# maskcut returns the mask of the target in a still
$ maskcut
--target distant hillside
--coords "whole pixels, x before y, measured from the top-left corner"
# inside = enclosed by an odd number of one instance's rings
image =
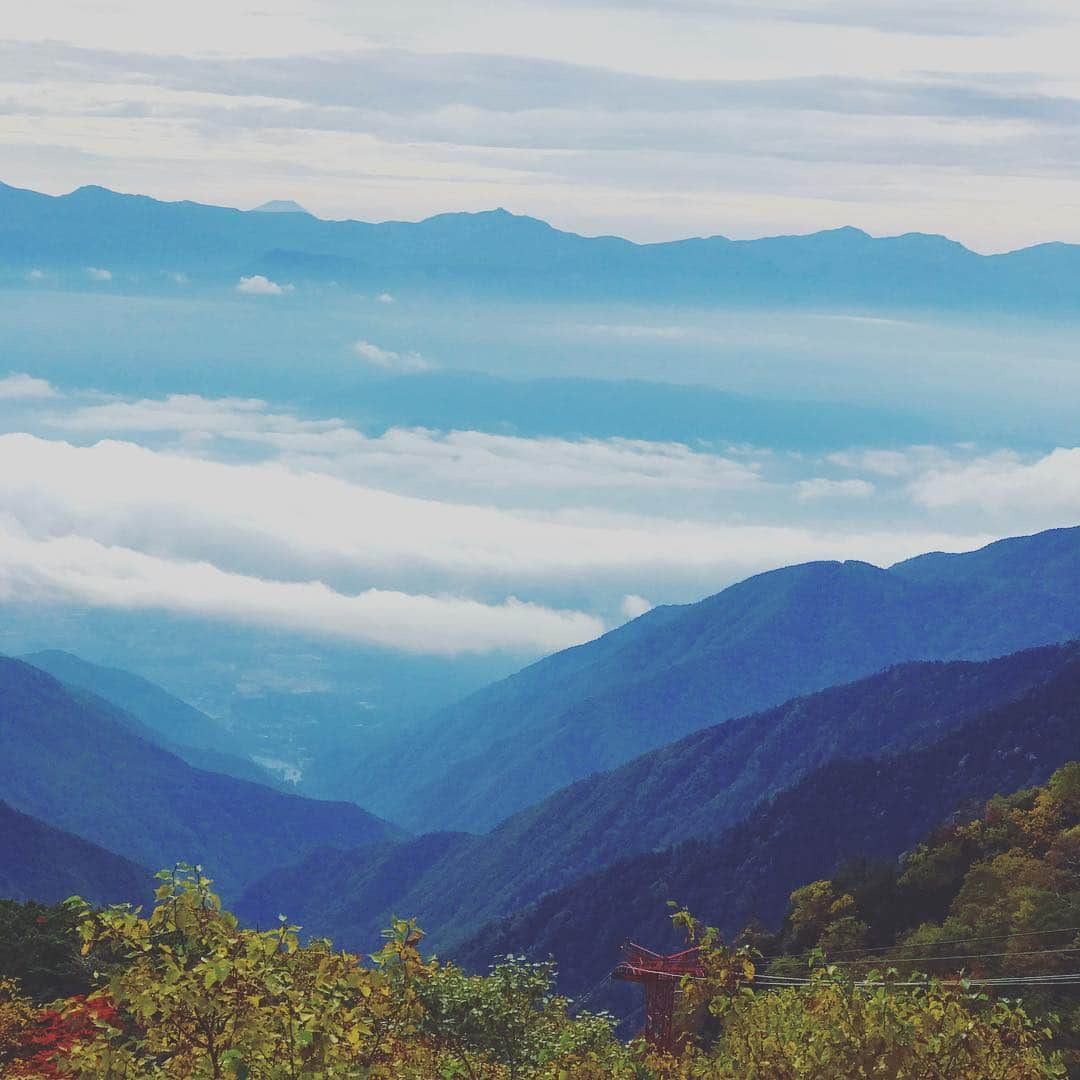
[[[275,869],[257,880],[234,904],[235,914],[251,926],[273,926],[279,912],[286,912],[290,920],[303,926],[307,935],[331,936],[339,948],[350,942],[361,951],[373,951],[380,946],[382,932],[393,918],[413,915],[404,905],[419,880],[454,854],[476,850],[477,838],[462,833],[435,833],[396,843],[377,844],[350,850],[319,848],[298,864]]]
[[[316,853],[297,866],[274,871],[255,885],[238,903],[238,913],[262,919],[275,903],[298,916],[311,932],[328,934],[350,947],[370,948],[391,913],[407,911],[419,918],[435,948],[444,948],[492,918],[508,913],[592,871],[636,853],[662,849],[689,837],[714,838],[822,765],[837,759],[900,753],[936,742],[941,736],[993,708],[1019,698],[1080,661],[1079,643],[1034,650],[987,662],[910,663],[860,681],[795,700],[779,708],[724,723],[643,756],[611,772],[594,775],[517,814],[486,835],[445,840],[421,836],[393,856],[408,863],[409,875],[395,877],[396,894],[383,879],[377,892],[369,885],[374,861],[371,851]]]
[[[555,654],[441,712],[401,739],[411,762],[407,775],[381,773],[360,760],[354,787],[375,810],[410,828],[482,830],[592,772],[615,767],[643,752],[729,718],[768,708],[793,697],[864,676],[905,660],[983,659],[1080,636],[1080,527],[1002,541],[970,554],[922,556],[885,570],[860,562],[803,564],[755,576],[693,605],[659,608],[593,642]]]
[[[851,227],[811,234],[735,242],[720,236],[641,245],[615,237],[583,237],[504,210],[442,214],[420,222],[324,221],[302,212],[242,211],[187,202],[167,203],[89,185],[58,198],[0,184],[0,264],[19,270],[95,266],[107,252],[110,267],[130,271],[183,272],[193,280],[259,273],[286,279],[347,282],[380,288],[404,286],[517,296],[700,302],[721,305],[873,305],[900,308],[1080,311],[1080,246],[1047,244],[1004,255],[983,256],[941,236],[917,234],[878,239]]]
[[[92,698],[78,696],[38,668],[0,657],[0,797],[15,808],[151,868],[167,867],[177,861],[201,862],[226,894],[234,894],[270,866],[302,857],[324,844],[347,848],[400,836],[399,830],[352,804],[323,802],[285,794],[253,783],[193,768],[179,758],[140,737],[111,710],[95,706]]]
[[[181,758],[194,767],[275,787],[282,787],[277,777],[240,753],[239,745],[225,726],[149,681],[127,671],[93,664],[70,653],[58,650],[47,650],[25,655],[22,659],[74,689],[87,691],[130,715],[139,734]]]
[[[120,669],[91,663],[71,653],[58,650],[45,650],[25,655],[20,658],[69,686],[88,690],[130,713],[160,736],[189,747],[221,750],[229,741],[229,733],[225,726],[144,678]]]
[[[775,926],[785,911],[789,893],[798,886],[831,873],[840,861],[858,856],[892,860],[968,802],[1044,781],[1056,768],[1080,756],[1080,658],[1073,658],[1048,682],[1011,703],[992,710],[926,748],[890,758],[835,761],[822,767],[743,823],[712,840],[694,840],[660,851],[619,861],[537,901],[514,916],[487,926],[456,954],[469,963],[484,966],[493,954],[511,952],[557,958],[568,992],[593,984],[609,968],[621,942],[629,937],[660,950],[676,943],[664,905],[672,898],[731,935],[755,918]]]
[[[56,903],[76,894],[97,905],[127,902],[144,902],[151,896],[150,875],[145,868],[70,833],[54,828],[15,810],[0,800],[0,897],[19,901],[34,900],[44,903]]]

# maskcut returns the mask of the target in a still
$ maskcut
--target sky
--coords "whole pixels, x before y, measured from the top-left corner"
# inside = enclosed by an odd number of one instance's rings
[[[614,233],[645,241],[714,233],[744,237],[854,224],[877,234],[941,232],[988,252],[1054,239],[1079,241],[1080,12],[1062,0],[766,0],[754,3],[717,0],[399,0],[393,4],[359,4],[333,0],[195,0],[176,6],[133,0],[42,0],[6,11],[0,42],[0,136],[3,181],[57,194],[89,182],[164,198],[190,198],[246,208],[273,198],[294,198],[319,216],[379,220],[503,206],[586,234]]]
[[[675,311],[595,319],[583,311],[438,311],[407,295],[346,296],[300,320],[303,289],[253,273],[227,286],[212,312],[184,298],[184,267],[169,267],[176,297],[140,301],[114,273],[105,250],[70,289],[37,269],[0,299],[0,600],[208,619],[417,656],[539,655],[592,638],[659,603],[693,601],[757,571],[814,558],[859,558],[883,565],[930,549],[958,550],[1080,520],[1080,450],[1072,445],[1075,371],[1070,334],[1050,325],[946,326],[838,313],[746,319]],[[321,0],[152,4],[130,0],[40,0],[5,13],[0,42],[0,181],[57,194],[84,184],[248,208],[270,199],[294,199],[321,217],[380,220],[501,206],[588,234],[613,232],[642,241],[715,233],[745,237],[855,224],[874,233],[942,232],[987,253],[1052,239],[1080,242],[1080,14],[1057,0],[879,0],[500,0],[404,0],[380,5]],[[658,442],[593,433],[526,437],[502,424],[363,427],[363,392],[333,404],[354,371],[421,378],[463,369],[514,376],[642,377],[794,399],[886,406],[1046,426],[1045,443],[963,432],[923,445],[836,445],[830,452],[677,438]]]

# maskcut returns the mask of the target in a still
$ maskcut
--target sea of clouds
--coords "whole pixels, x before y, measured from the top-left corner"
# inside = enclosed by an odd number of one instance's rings
[[[883,565],[926,550],[969,550],[999,536],[1073,523],[1080,514],[1080,447],[1030,454],[968,446],[864,447],[817,456],[757,448],[621,439],[528,438],[483,432],[395,428],[373,436],[333,417],[312,417],[256,399],[178,395],[138,400],[84,390],[64,391],[26,373],[0,378],[0,598],[80,607],[161,611],[433,655],[503,651],[538,655],[587,640],[658,603],[690,601],[757,571],[812,558],[861,559]]]

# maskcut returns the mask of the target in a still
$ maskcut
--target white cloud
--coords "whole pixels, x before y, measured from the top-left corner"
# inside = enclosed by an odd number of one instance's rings
[[[283,582],[223,571],[208,563],[162,558],[76,536],[34,539],[0,528],[0,597],[34,598],[122,609],[156,609],[287,629],[316,636],[337,638],[413,652],[443,655],[499,650],[549,652],[588,640],[604,631],[600,620],[579,612],[554,610],[511,597],[496,605],[453,596],[410,595],[399,591],[368,589],[354,595],[341,594],[318,581]]]
[[[91,280],[99,282],[107,282],[113,280],[113,275],[111,271],[105,268],[93,267],[88,267],[86,271],[87,275]]]
[[[855,314],[835,313],[823,313],[812,316],[819,319],[875,326],[894,326],[909,325],[909,320]]]
[[[421,429],[392,429],[374,440],[358,435],[356,444],[335,456],[335,468],[344,475],[381,479],[396,487],[416,485],[418,479],[427,490],[441,491],[468,488],[481,492],[582,491],[602,493],[630,489],[655,496],[665,492],[693,490],[716,493],[756,489],[764,485],[756,468],[717,454],[696,452],[685,445],[616,438],[570,440],[554,438],[525,438],[472,431],[435,432]]]
[[[281,285],[262,275],[254,275],[246,277],[241,277],[236,287],[236,291],[246,295],[277,296],[293,291],[294,287],[292,284]]]
[[[74,536],[172,561],[202,562],[241,576],[297,583],[320,581],[336,592],[357,593],[371,588],[412,593],[452,593],[498,602],[513,594],[562,608],[559,598],[582,588],[597,596],[624,597],[639,583],[651,581],[669,597],[702,595],[754,571],[812,558],[865,558],[886,563],[924,550],[974,547],[987,537],[918,531],[829,530],[809,526],[700,522],[594,510],[532,509],[502,509],[477,502],[450,502],[452,484],[442,497],[415,497],[272,461],[250,464],[225,463],[116,442],[79,447],[20,434],[0,436],[0,517],[16,522],[38,541]]]
[[[912,496],[920,506],[937,511],[952,509],[979,513],[994,520],[1014,523],[1022,531],[1028,532],[1039,528],[1080,523],[1080,448],[1059,448],[1035,461],[1025,461],[1017,454],[1005,451],[981,457],[967,463],[933,469],[915,479],[911,485]]]
[[[881,449],[862,449],[837,452],[829,455],[826,460],[831,464],[854,471],[866,472],[879,476],[894,479],[913,475],[944,464],[952,460],[950,453],[940,447],[928,446],[911,446],[903,450]]]
[[[797,497],[803,501],[827,499],[863,499],[871,497],[875,492],[874,484],[861,479],[851,479],[837,480],[817,477],[796,482]]]
[[[384,304],[393,304],[395,301],[395,297],[388,292],[383,292],[376,297],[378,302]]]
[[[950,228],[995,249],[1068,230],[1077,142],[1059,135],[1075,126],[1077,22],[1063,2],[777,3],[641,0],[545,4],[524,0],[492,9],[478,0],[439,6],[423,0],[391,6],[301,2],[287,10],[211,14],[207,6],[164,31],[129,0],[121,0],[91,23],[64,6],[65,43],[55,42],[56,12],[19,14],[5,29],[7,144],[27,182],[55,190],[89,177],[174,198],[257,202],[288,182],[327,215],[401,218],[506,201],[590,232],[614,230],[649,239],[725,230],[739,235],[831,226],[854,219],[875,231]],[[206,52],[204,25],[214,24],[214,54]]]
[[[926,550],[966,550],[1008,533],[985,507],[955,505],[961,494],[1031,468],[1015,457],[973,458],[971,450],[918,447],[878,459],[861,451],[827,462],[834,467],[878,466],[873,478],[819,476],[823,462],[799,457],[624,439],[527,438],[478,432],[392,429],[373,437],[336,418],[303,418],[254,398],[205,399],[193,394],[130,401],[78,395],[44,412],[28,400],[24,420],[79,441],[112,438],[82,446],[24,433],[0,435],[0,524],[9,552],[5,589],[17,596],[55,591],[74,602],[147,606],[304,630],[434,652],[502,648],[538,652],[595,633],[602,613],[634,617],[653,603],[692,600],[755,572],[806,560],[858,558],[883,565]],[[1078,463],[1059,453],[1038,477],[1043,503]],[[48,384],[25,375],[0,383],[23,396],[48,394]],[[454,642],[443,639],[449,611],[463,615]],[[382,631],[365,621],[385,606],[393,613]],[[928,529],[924,507],[936,500],[946,508]],[[980,480],[952,476],[964,467],[981,468]],[[889,527],[881,527],[879,503],[890,506]],[[1060,499],[1046,513],[1068,511],[1069,499]],[[1015,480],[1000,504],[1016,502]],[[836,499],[845,500],[843,522],[836,521]]]
[[[355,354],[369,363],[382,368],[403,371],[418,371],[429,370],[435,366],[417,352],[399,352],[386,349],[364,340],[357,340],[352,347]]]
[[[629,620],[637,618],[651,610],[654,605],[646,599],[638,595],[630,594],[624,597],[621,603],[620,608],[621,613]]]
[[[579,491],[600,495],[633,490],[655,497],[661,493],[697,491],[711,494],[763,489],[759,463],[692,449],[684,444],[619,438],[597,439],[524,438],[473,431],[440,432],[424,429],[393,428],[376,437],[367,436],[338,419],[305,419],[272,410],[261,399],[207,399],[197,395],[171,395],[163,399],[117,400],[82,406],[47,417],[52,426],[69,433],[173,435],[184,444],[204,444],[216,437],[246,443],[267,453],[278,452],[295,466],[393,490],[444,497],[447,492],[520,500],[523,494]]]
[[[38,282],[43,281],[46,275],[41,269],[33,268],[25,276],[27,281],[34,282]]]
[[[7,400],[19,400],[52,398],[57,396],[57,392],[47,380],[30,376],[25,373],[15,373],[0,379],[0,401]]]
[[[689,333],[686,327],[665,325],[623,324],[612,324],[600,323],[581,327],[588,333],[594,333],[600,335],[632,339],[653,339],[665,341],[682,339],[687,337]]]
[[[203,437],[215,434],[239,438],[255,438],[265,432],[291,433],[302,432],[322,432],[340,427],[340,420],[301,421],[289,414],[280,414],[267,411],[266,403],[258,399],[240,398],[209,399],[196,395],[173,394],[163,399],[145,399],[133,401],[113,400],[98,404],[85,405],[51,417],[51,423],[68,431],[109,432],[164,432],[187,436]]]
[[[186,273],[180,272],[172,272],[169,276],[170,280],[175,284],[181,285],[185,285],[189,283],[189,279]]]

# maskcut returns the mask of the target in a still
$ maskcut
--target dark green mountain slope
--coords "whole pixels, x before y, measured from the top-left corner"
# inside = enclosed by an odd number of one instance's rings
[[[41,670],[15,660],[0,658],[0,797],[15,808],[150,867],[168,866],[179,860],[203,863],[225,892],[232,895],[271,865],[301,858],[322,845],[349,847],[400,836],[398,829],[351,804],[323,802],[285,794],[248,782],[192,768],[179,758],[137,736],[111,709],[101,709],[87,696],[79,697]]]
[[[70,833],[62,831],[17,811],[0,800],[0,897],[21,901],[34,900],[44,903],[56,903],[76,894],[97,905],[127,902],[143,902],[149,898],[151,876],[145,868]]]
[[[234,912],[250,926],[274,926],[279,911],[304,927],[306,935],[329,935],[340,948],[344,942],[354,942],[361,951],[373,951],[380,945],[380,932],[388,926],[391,917],[413,914],[401,906],[403,898],[409,897],[417,881],[455,852],[472,850],[475,837],[458,833],[432,833],[399,843],[382,843],[347,851],[328,848],[315,851],[299,864],[272,871],[253,884],[234,905]]]
[[[445,710],[402,739],[411,759],[408,775],[378,778],[364,762],[355,787],[373,809],[412,828],[483,829],[589,773],[617,766],[643,752],[732,717],[767,708],[793,697],[856,679],[908,659],[983,659],[1080,636],[1080,529],[1065,529],[1002,541],[974,553],[950,556],[928,555],[885,569],[858,562],[805,564],[758,575],[693,605],[657,609],[593,642],[553,655]]]
[[[657,949],[675,944],[664,902],[673,898],[731,934],[755,918],[774,925],[783,915],[789,893],[798,886],[831,873],[839,861],[856,857],[892,859],[918,841],[928,830],[969,802],[1044,781],[1057,767],[1080,756],[1080,658],[1073,658],[1049,681],[1012,703],[993,709],[926,748],[890,758],[835,761],[819,769],[750,818],[715,839],[694,839],[662,851],[622,860],[545,897],[510,918],[484,928],[457,952],[467,962],[484,965],[493,953],[524,952],[534,956],[556,955],[570,992],[592,984],[610,965],[627,936]]]
[[[301,912],[306,928],[359,948],[370,948],[374,939],[360,934],[379,928],[394,912],[416,914],[439,949],[482,925],[588,873],[629,855],[667,847],[687,837],[715,837],[820,766],[835,759],[896,753],[927,745],[988,710],[1023,696],[1080,660],[1080,643],[1028,651],[988,662],[909,663],[849,685],[828,689],[769,711],[730,721],[645,755],[613,771],[592,776],[513,816],[485,836],[461,839],[443,851],[415,841],[419,853],[399,894],[370,891],[371,856],[366,852],[316,857],[263,878],[241,904],[242,913],[265,912],[276,902],[281,910]]]
[[[283,786],[275,776],[238,752],[238,748],[225,726],[149,681],[130,672],[91,663],[70,653],[59,650],[47,650],[25,655],[22,659],[49,674],[74,690],[87,692],[127,713],[133,721],[136,733],[176,755],[194,767],[275,787]]]

